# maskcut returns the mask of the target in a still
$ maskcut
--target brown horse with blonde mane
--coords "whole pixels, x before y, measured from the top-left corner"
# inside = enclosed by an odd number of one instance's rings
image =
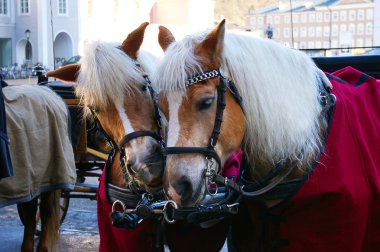
[[[134,208],[146,191],[152,195],[160,194],[162,187],[161,179],[163,174],[164,162],[161,150],[162,146],[162,133],[160,113],[156,105],[156,95],[148,77],[156,67],[158,63],[157,58],[147,52],[139,50],[143,41],[144,33],[148,23],[144,23],[130,33],[120,46],[112,43],[94,42],[87,45],[84,54],[78,64],[68,65],[46,74],[50,77],[55,77],[62,80],[75,83],[76,93],[87,112],[87,116],[92,117],[106,136],[112,150],[102,174],[98,194],[98,218],[100,237],[100,251],[120,251],[124,249],[135,250],[138,243],[141,250],[149,251],[153,244],[155,228],[155,223],[149,221],[139,224],[135,223],[133,228],[126,228],[114,227],[111,222],[110,214],[112,210],[112,203],[119,200],[128,208]]]
[[[330,75],[322,72],[308,55],[270,40],[256,38],[247,34],[225,32],[225,20],[210,31],[190,35],[178,42],[166,27],[160,27],[159,43],[165,51],[165,55],[154,80],[160,89],[159,105],[168,120],[167,146],[165,150],[166,164],[163,180],[165,194],[178,204],[178,209],[174,209],[173,219],[179,213],[199,214],[198,210],[219,212],[232,206],[228,203],[204,206],[204,200],[211,194],[208,186],[222,184],[242,197],[237,215],[232,224],[232,239],[234,247],[239,251],[373,251],[380,249],[380,154],[380,117],[378,111],[380,96],[379,81],[349,68]],[[234,150],[240,146],[244,149],[245,156],[237,183],[221,175],[221,167]]]

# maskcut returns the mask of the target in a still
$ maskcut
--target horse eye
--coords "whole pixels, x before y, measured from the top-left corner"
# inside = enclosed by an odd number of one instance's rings
[[[141,91],[145,93],[147,90],[147,86],[146,85],[142,85],[141,87]]]
[[[215,98],[213,97],[209,97],[204,99],[203,99],[200,101],[199,101],[197,106],[199,111],[206,110],[210,108],[213,103]]]

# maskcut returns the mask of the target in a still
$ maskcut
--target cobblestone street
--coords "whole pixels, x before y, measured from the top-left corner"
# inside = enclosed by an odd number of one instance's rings
[[[96,208],[96,201],[87,199],[70,199],[70,203],[68,212],[64,222],[61,227],[61,236],[60,251],[66,252],[93,252],[98,251],[99,238],[97,225]],[[16,205],[12,205],[4,208],[0,208],[0,236],[1,252],[11,252],[20,251],[23,234],[23,226],[19,218]]]

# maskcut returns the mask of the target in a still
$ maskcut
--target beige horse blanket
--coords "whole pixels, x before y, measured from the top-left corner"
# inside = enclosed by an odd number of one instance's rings
[[[3,89],[5,105],[8,138],[10,138],[10,153],[14,172],[14,176],[6,178],[0,180],[0,207],[28,201],[37,196],[42,192],[65,188],[70,189],[74,187],[76,180],[76,171],[73,151],[69,135],[70,131],[68,127],[68,111],[66,105],[62,99],[50,89],[42,86],[23,85],[21,86],[9,86]]]

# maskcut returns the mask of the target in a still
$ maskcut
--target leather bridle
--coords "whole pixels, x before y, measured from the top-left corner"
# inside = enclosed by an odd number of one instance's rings
[[[213,130],[209,140],[209,143],[207,147],[168,147],[164,148],[164,155],[183,154],[193,154],[195,153],[204,155],[208,161],[207,169],[203,175],[209,180],[208,184],[214,184],[213,180],[218,173],[221,169],[221,160],[215,149],[216,144],[218,140],[220,134],[221,126],[223,119],[223,114],[226,104],[226,93],[227,87],[235,99],[240,105],[242,100],[242,99],[236,88],[235,84],[231,81],[227,81],[227,79],[221,74],[220,69],[215,69],[200,73],[188,79],[186,83],[186,87],[188,87],[210,79],[218,77],[220,81],[219,85],[217,89],[217,102],[216,113]],[[218,171],[214,170],[213,161],[214,159],[218,164]]]

